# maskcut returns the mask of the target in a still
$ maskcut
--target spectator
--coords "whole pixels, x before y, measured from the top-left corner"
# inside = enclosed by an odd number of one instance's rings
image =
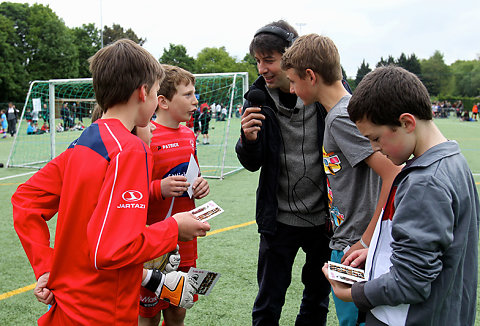
[[[1,111],[1,130],[0,128],[2,135],[3,133],[2,138],[6,138],[7,134],[8,124],[7,118],[5,112],[6,112],[3,108]]]
[[[210,113],[208,105],[206,107],[205,105],[201,111],[199,118],[201,130],[201,132],[203,139],[203,144],[205,145],[209,144],[209,137],[208,133],[209,127],[209,123],[211,119],[211,113]]]
[[[35,134],[36,130],[35,127],[32,122],[28,121],[27,124],[27,135],[30,135]]]
[[[478,104],[474,104],[472,110],[472,120],[473,118],[476,122],[478,118],[478,106],[480,106],[480,103],[476,103]]]
[[[8,132],[11,136],[13,138],[16,132],[17,115],[18,111],[15,107],[12,102],[9,102],[8,105],[7,114],[8,128]]]

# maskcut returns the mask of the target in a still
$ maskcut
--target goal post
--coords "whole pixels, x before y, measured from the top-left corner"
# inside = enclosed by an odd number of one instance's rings
[[[81,129],[74,126],[69,129],[79,131],[60,135],[55,131],[59,123],[63,124],[67,119],[63,119],[62,103],[75,103],[68,115],[68,121],[77,125],[88,126],[95,101],[91,78],[83,78],[81,79],[69,79],[39,80],[31,82],[19,120],[15,137],[13,141],[7,162],[7,167],[23,167],[39,169],[61,152],[75,139],[80,135]],[[29,125],[34,126],[36,131],[27,135]],[[41,130],[44,125],[48,127],[48,131]],[[33,125],[36,117],[37,125]]]
[[[69,146],[69,144],[79,137],[82,131],[82,127],[88,127],[93,109],[95,105],[95,98],[91,77],[80,79],[66,79],[40,80],[31,82],[17,127],[17,131],[7,161],[7,167],[22,167],[39,169]],[[248,88],[248,73],[244,72],[196,74],[196,94],[199,100],[199,106],[205,102],[211,108],[219,104],[228,111],[224,118],[219,120],[217,115],[212,116],[209,130],[210,144],[204,146],[200,136],[197,151],[201,170],[204,177],[223,179],[226,175],[236,172],[242,168],[237,159],[234,149],[240,130],[240,122],[238,107],[243,106],[243,96]],[[27,126],[32,125],[34,117],[38,117],[36,133],[27,134]],[[50,129],[47,133],[40,130],[44,124]],[[61,126],[65,131],[56,131]],[[63,107],[66,103],[67,109]]]

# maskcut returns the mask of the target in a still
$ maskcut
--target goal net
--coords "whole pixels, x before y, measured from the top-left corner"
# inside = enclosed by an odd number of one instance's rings
[[[65,150],[71,142],[78,138],[83,130],[91,124],[91,114],[95,105],[95,98],[91,77],[82,79],[62,79],[43,81],[32,81],[17,126],[17,130],[7,162],[7,167],[22,167],[39,169],[56,156]],[[248,90],[248,73],[243,72],[227,73],[196,74],[196,95],[202,108],[208,106],[211,118],[208,131],[209,144],[204,144],[202,135],[198,135],[197,151],[201,172],[204,177],[217,178],[223,179],[227,175],[235,172],[241,169],[234,150],[236,142],[239,136],[240,124],[240,114],[239,109],[243,104],[243,94]]]

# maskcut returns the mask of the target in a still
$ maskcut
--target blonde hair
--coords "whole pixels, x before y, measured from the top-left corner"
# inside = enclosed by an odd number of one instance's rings
[[[342,71],[340,63],[340,56],[337,47],[330,38],[316,34],[307,34],[296,39],[292,46],[286,50],[282,57],[281,67],[283,70],[294,69],[300,78],[306,77],[306,69],[310,69],[314,72],[319,74],[327,85],[330,85],[337,81],[342,79]]]

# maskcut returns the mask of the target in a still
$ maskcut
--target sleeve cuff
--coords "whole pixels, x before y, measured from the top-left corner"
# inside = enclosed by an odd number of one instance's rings
[[[364,289],[366,282],[357,282],[352,285],[351,292],[352,298],[354,303],[360,311],[364,311],[365,312],[370,310],[374,308],[374,306],[370,303],[365,294]]]

